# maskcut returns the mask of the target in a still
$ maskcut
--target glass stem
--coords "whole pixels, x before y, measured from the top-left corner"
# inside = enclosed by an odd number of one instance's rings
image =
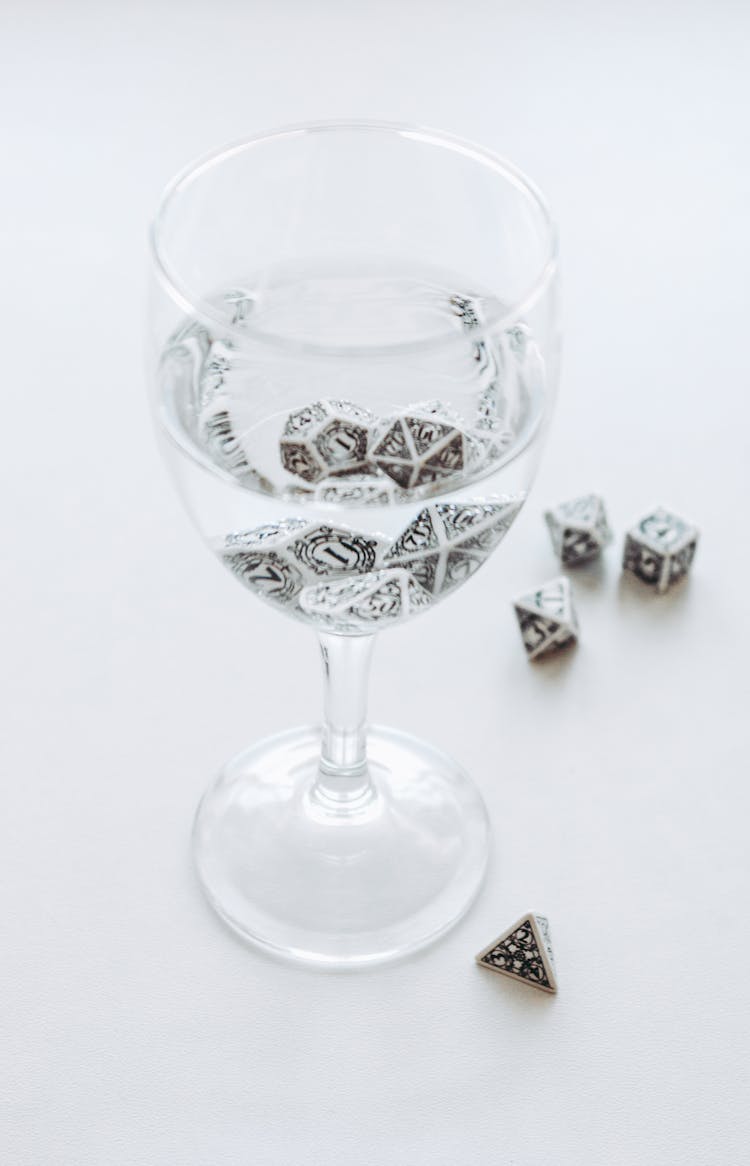
[[[358,801],[371,791],[366,752],[366,720],[369,671],[375,635],[345,636],[328,633],[319,633],[324,672],[324,710],[319,775],[316,791],[318,797],[340,805]]]

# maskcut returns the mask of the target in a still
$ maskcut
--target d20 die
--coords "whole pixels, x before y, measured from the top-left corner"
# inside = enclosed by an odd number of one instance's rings
[[[353,403],[341,400],[321,400],[291,413],[287,418],[280,442],[281,461],[287,471],[313,484],[326,476],[362,472],[370,468],[367,453],[370,431],[375,419],[370,412]]]
[[[366,573],[375,568],[389,542],[381,537],[368,536],[346,528],[329,526],[298,518],[228,535],[220,552],[223,560],[244,584],[262,596],[281,604],[295,603],[303,588],[323,577],[336,577]]]
[[[405,567],[429,594],[437,596],[459,585],[477,570],[506,534],[522,505],[524,498],[512,498],[504,501],[468,503],[437,503],[424,508],[397,538],[382,560],[385,566]]]
[[[371,439],[370,460],[384,473],[404,489],[409,490],[464,473],[468,470],[475,454],[471,437],[458,426],[452,414],[435,402],[413,406],[386,419],[375,431]]]
[[[608,524],[604,504],[601,498],[593,493],[563,503],[545,512],[544,517],[550,533],[555,552],[564,565],[572,566],[597,557],[613,538]]]
[[[476,956],[476,962],[483,968],[508,976],[526,984],[550,993],[557,993],[556,971],[547,917],[528,912]]]
[[[392,568],[377,570],[357,577],[325,582],[306,587],[300,595],[300,608],[329,628],[341,632],[372,632],[376,626],[406,618],[430,605],[431,598],[405,569]]]
[[[684,520],[662,508],[657,508],[642,519],[627,534],[624,548],[623,569],[631,572],[646,583],[656,588],[657,592],[662,593],[687,574],[695,554],[699,531]]]
[[[578,639],[578,623],[572,600],[570,583],[565,577],[559,577],[520,597],[513,602],[524,645],[530,660],[565,647]]]

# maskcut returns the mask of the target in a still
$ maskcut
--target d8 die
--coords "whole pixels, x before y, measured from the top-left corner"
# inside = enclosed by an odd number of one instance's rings
[[[287,471],[312,484],[327,476],[362,472],[369,468],[367,453],[370,430],[375,418],[369,411],[350,402],[339,400],[320,400],[294,412],[288,416],[280,442],[281,461]]]
[[[370,572],[378,565],[388,541],[344,528],[315,523],[300,518],[291,519],[227,536],[220,553],[224,562],[246,586],[262,596],[279,604],[296,604],[302,588],[323,578],[348,576]]]
[[[514,607],[526,651],[530,660],[565,647],[578,639],[578,620],[573,606],[570,584],[566,577],[559,577],[520,597],[514,601]]]
[[[462,430],[451,413],[435,401],[413,406],[384,420],[376,429],[371,439],[370,458],[376,467],[404,489],[409,490],[466,472],[484,451],[481,443]]]
[[[552,539],[554,550],[564,565],[571,566],[596,558],[612,539],[612,533],[609,527],[602,499],[593,493],[563,503],[545,512],[544,517]]]
[[[339,632],[372,632],[376,626],[402,619],[430,605],[431,598],[406,570],[395,568],[375,571],[356,577],[320,583],[305,588],[300,597],[301,608],[326,626]]]
[[[662,593],[687,574],[695,554],[699,533],[697,529],[679,517],[661,508],[657,508],[638,522],[627,534],[624,548],[623,569],[631,572],[646,583],[656,588],[657,592]]]
[[[438,503],[424,508],[399,536],[384,556],[384,566],[405,567],[430,595],[436,596],[457,586],[476,571],[506,534],[522,505],[522,499],[512,499],[504,501],[473,503]]]

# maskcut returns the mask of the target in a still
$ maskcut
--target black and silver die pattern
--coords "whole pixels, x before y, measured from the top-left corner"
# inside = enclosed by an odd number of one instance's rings
[[[392,505],[404,501],[406,497],[405,492],[390,479],[378,474],[352,473],[346,475],[327,477],[318,482],[312,490],[313,501],[331,505],[340,505],[356,507]]]
[[[300,607],[327,627],[340,633],[356,633],[371,632],[376,625],[391,624],[431,605],[431,598],[406,570],[393,568],[375,571],[359,576],[326,582],[304,588],[300,597]]]
[[[515,923],[476,956],[476,961],[480,966],[553,994],[557,992],[557,981],[548,920],[544,916],[529,912]]]
[[[249,463],[244,446],[235,426],[227,384],[232,367],[232,344],[227,340],[209,339],[202,354],[194,397],[195,403],[195,426],[198,443],[208,454],[212,462],[241,481],[250,482],[264,489],[269,487],[269,483]]]
[[[661,507],[652,511],[639,521],[627,534],[624,548],[623,569],[632,573],[660,593],[664,593],[674,584],[687,575],[695,554],[699,533],[697,529],[683,519]]]
[[[220,552],[222,560],[246,586],[265,598],[282,605],[296,604],[302,589],[324,578],[348,577],[369,573],[379,565],[389,541],[382,537],[366,535],[340,526],[331,526],[300,519],[289,519],[281,522],[228,535]]]
[[[280,453],[283,466],[290,473],[310,483],[315,483],[326,477],[361,473],[369,471],[368,444],[374,416],[367,410],[349,401],[324,399],[310,404],[289,414],[280,439]]]
[[[483,453],[482,443],[463,430],[450,412],[442,408],[439,402],[428,402],[414,405],[385,419],[375,427],[370,439],[370,458],[379,471],[385,474],[405,490],[411,490],[472,471]]]
[[[530,592],[518,597],[514,602],[514,608],[529,661],[534,660],[551,652],[559,650],[575,642],[578,637],[578,621],[573,604],[570,582],[564,577],[559,577]]]
[[[382,560],[385,566],[402,567],[407,569],[424,590],[432,596],[438,596],[456,587],[476,571],[506,534],[522,506],[523,497],[515,497],[502,500],[472,503],[438,503],[425,507],[397,538]]]
[[[603,500],[597,494],[588,494],[562,503],[543,514],[549,530],[555,552],[564,566],[574,566],[597,557],[612,540],[612,533],[608,523]]]

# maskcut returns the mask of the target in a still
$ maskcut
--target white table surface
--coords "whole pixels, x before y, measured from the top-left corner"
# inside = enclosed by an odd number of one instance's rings
[[[750,1156],[748,956],[748,372],[750,9],[739,3],[545,3],[130,0],[123,4],[8,0],[2,5],[0,238],[5,562],[2,643],[0,1160],[8,1166],[373,1166],[739,1164]],[[147,221],[171,172],[216,143],[293,120],[345,115],[417,120],[481,141],[512,158],[543,186],[558,216],[563,241],[566,349],[560,406],[534,496],[505,547],[473,582],[435,613],[381,639],[371,688],[373,717],[430,738],[466,763],[488,799],[495,842],[489,878],[477,906],[441,944],[402,964],[343,977],[277,963],[240,945],[207,911],[192,880],[186,843],[195,802],[222,760],[256,737],[318,716],[320,684],[314,638],[249,598],[199,545],[166,478],[150,433],[142,374]],[[557,571],[540,515],[547,504],[593,488],[604,493],[618,537],[602,567],[574,575],[583,637],[578,650],[540,667],[526,663],[507,599]],[[625,526],[660,501],[697,522],[704,533],[689,584],[661,599],[621,577],[617,561]],[[476,969],[472,955],[525,909],[549,914],[557,953],[560,995],[549,997]]]

